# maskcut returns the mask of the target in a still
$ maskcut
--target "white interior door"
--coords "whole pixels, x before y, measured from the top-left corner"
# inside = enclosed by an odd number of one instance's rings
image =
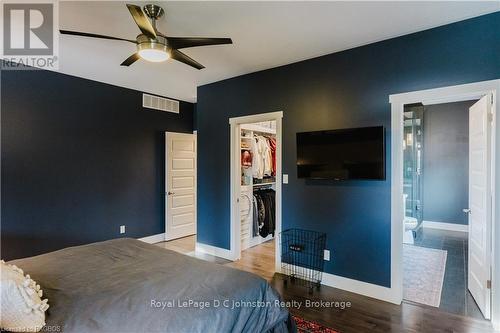
[[[166,191],[166,239],[169,240],[196,234],[196,177],[197,153],[196,134],[190,134],[172,133],[166,132],[166,183],[165,187]]]
[[[469,220],[468,283],[468,288],[486,319],[490,319],[490,309],[491,297],[490,293],[491,265],[490,249],[491,241],[491,184],[490,173],[491,142],[490,138],[491,128],[490,124],[491,106],[490,95],[483,97],[470,108],[469,117]]]

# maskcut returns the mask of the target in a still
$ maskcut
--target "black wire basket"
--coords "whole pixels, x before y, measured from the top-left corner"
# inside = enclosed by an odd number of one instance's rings
[[[321,283],[324,266],[324,252],[326,245],[326,233],[300,229],[288,229],[280,233],[280,244],[282,252],[281,263],[282,273],[286,276],[284,281],[285,286],[289,280],[293,283],[303,285],[309,288],[309,292],[312,293],[315,286],[319,290]]]

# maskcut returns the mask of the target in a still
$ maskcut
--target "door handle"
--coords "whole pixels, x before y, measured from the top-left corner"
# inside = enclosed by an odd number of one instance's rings
[[[168,195],[172,195],[176,193],[174,192],[168,191],[167,194]]]
[[[470,214],[471,213],[471,209],[469,208],[465,208],[467,209],[463,209],[462,211],[467,214]]]

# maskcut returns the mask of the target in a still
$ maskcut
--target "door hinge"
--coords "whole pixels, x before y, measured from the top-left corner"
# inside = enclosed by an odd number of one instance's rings
[[[489,122],[493,122],[493,113],[489,112],[491,113],[488,113],[488,120]]]
[[[491,289],[491,280],[487,280],[487,281],[486,285],[487,289]]]

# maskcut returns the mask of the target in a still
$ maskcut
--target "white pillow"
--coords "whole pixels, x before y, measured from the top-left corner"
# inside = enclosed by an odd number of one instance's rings
[[[48,308],[47,299],[41,300],[43,293],[39,286],[31,279],[29,275],[24,276],[23,271],[14,265],[7,264],[1,259],[0,266],[0,290],[1,294],[0,323],[1,328],[13,332],[37,332],[41,330],[45,324],[45,312]]]

